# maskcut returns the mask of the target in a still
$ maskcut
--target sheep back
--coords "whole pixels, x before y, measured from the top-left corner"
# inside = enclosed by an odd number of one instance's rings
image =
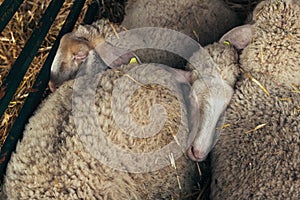
[[[105,165],[96,158],[95,153],[88,150],[79,133],[80,128],[85,128],[86,133],[100,134],[100,128],[104,131],[106,137],[111,141],[127,151],[131,151],[139,153],[153,150],[174,141],[172,133],[179,130],[178,123],[182,120],[182,132],[188,133],[187,121],[184,108],[178,105],[179,97],[174,97],[171,91],[158,85],[149,85],[137,89],[132,97],[131,112],[134,119],[140,124],[147,124],[149,120],[148,107],[159,102],[166,106],[167,120],[160,132],[152,137],[141,139],[126,135],[114,122],[110,106],[114,84],[122,77],[134,82],[134,75],[128,76],[128,72],[133,66],[126,66],[103,72],[97,86],[96,93],[87,86],[83,86],[86,91],[95,95],[95,112],[97,116],[94,120],[95,124],[88,124],[87,117],[80,109],[74,112],[75,103],[81,103],[78,108],[85,108],[88,101],[73,94],[77,79],[65,83],[54,93],[45,100],[30,120],[25,130],[23,139],[18,145],[16,151],[11,158],[5,179],[5,191],[9,199],[21,198],[26,199],[40,198],[67,199],[143,199],[172,198],[176,199],[186,197],[186,199],[192,198],[191,194],[197,193],[197,184],[199,177],[196,164],[183,155],[176,160],[176,169],[170,165],[157,170],[141,173],[130,173]],[[158,70],[155,74],[161,74],[161,79],[168,83],[172,83],[169,75]],[[111,155],[102,154],[102,158],[109,160],[122,159]],[[151,70],[151,66],[138,68],[142,74],[143,70]],[[94,145],[98,142],[96,137],[89,144]],[[132,90],[124,85],[124,89]],[[126,163],[125,168],[130,166]],[[182,113],[182,117],[177,116]],[[149,165],[145,167],[152,168]]]
[[[300,195],[298,189],[300,185],[299,177],[300,161],[299,151],[300,141],[299,105],[300,101],[299,90],[299,30],[299,1],[289,0],[285,1],[265,1],[258,5],[254,12],[254,33],[251,43],[243,50],[239,61],[245,75],[237,81],[235,92],[225,114],[226,119],[223,131],[212,153],[212,169],[211,198],[217,199],[298,199]]]
[[[206,45],[215,41],[216,41],[227,31],[240,23],[236,13],[229,9],[223,1],[217,0],[210,1],[206,0],[200,2],[196,0],[189,1],[175,0],[158,1],[134,0],[127,1],[125,8],[125,16],[122,25],[129,29],[144,27],[162,27],[172,29],[183,33],[199,41],[201,45]]]
[[[216,0],[210,1],[198,1],[194,0],[190,1],[173,0],[161,1],[151,1],[139,0],[141,1],[129,0],[125,7],[125,16],[122,25],[128,29],[132,29],[146,27],[158,27],[170,29],[180,32],[190,37],[204,46],[216,41],[227,31],[240,23],[239,19],[235,13],[227,7],[223,1]],[[141,49],[136,51],[136,53],[144,63],[160,63],[177,68],[185,68],[186,60],[179,55],[167,51],[155,49]],[[189,58],[196,49],[192,49],[190,46],[183,44],[177,47],[185,50],[182,52],[191,52]],[[170,35],[164,39],[157,41],[159,43],[169,46],[171,42],[172,35]]]
[[[267,96],[261,88],[254,82],[247,78],[237,83],[237,88],[229,105],[226,111],[224,124],[227,124],[220,137],[212,153],[212,173],[211,198],[217,199],[298,199],[300,183],[299,179],[300,159],[299,153],[300,135],[300,110],[299,112],[300,98],[299,93],[292,93],[289,88],[278,87],[272,81],[264,79],[264,75],[255,73],[254,75],[261,84],[268,86],[271,96]]]
[[[300,10],[299,1],[290,0],[285,2],[265,1],[258,5],[254,12],[254,30],[255,30],[250,43],[243,51],[241,57],[241,63],[243,68],[247,71],[265,74],[280,85],[300,84],[300,26]]]

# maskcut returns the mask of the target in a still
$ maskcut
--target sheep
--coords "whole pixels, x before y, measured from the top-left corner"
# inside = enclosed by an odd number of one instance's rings
[[[182,33],[198,41],[203,47],[216,41],[227,31],[241,23],[240,19],[235,12],[230,9],[223,1],[217,0],[210,1],[208,0],[201,1],[195,0],[158,0],[154,1],[140,0],[128,0],[125,5],[125,16],[122,25],[128,29],[131,29],[147,27],[159,27],[174,30]],[[140,49],[135,52],[142,62],[148,63],[153,62],[158,62],[173,67],[184,69],[186,64],[186,60],[175,54],[161,50],[147,48],[149,49]],[[189,46],[181,44],[182,52],[190,51],[189,58],[197,49],[189,49]],[[158,41],[160,45],[168,46],[170,42],[168,37],[163,40]]]
[[[125,16],[122,25],[128,29],[131,29],[145,27],[160,27],[175,30],[187,35],[196,40],[203,46],[210,44],[218,40],[225,32],[241,23],[235,12],[232,11],[223,1],[215,0],[210,1],[208,0],[201,1],[193,0],[158,0],[154,1],[138,0],[128,0],[125,5]]]
[[[104,48],[102,44],[109,44],[112,52],[121,49],[129,49],[132,51],[146,47],[161,49],[167,49],[168,52],[174,52],[187,60],[191,52],[189,51],[184,51],[181,47],[177,47],[183,44],[194,50],[200,48],[198,52],[200,56],[190,60],[190,63],[197,63],[198,67],[193,73],[198,74],[196,84],[194,80],[190,80],[191,73],[187,71],[177,70],[179,72],[184,75],[190,84],[193,85],[194,89],[198,94],[198,100],[202,102],[195,102],[207,110],[201,109],[201,118],[203,122],[207,121],[209,115],[210,121],[214,120],[211,127],[208,129],[198,130],[197,142],[191,146],[189,156],[196,161],[203,161],[207,156],[217,138],[215,133],[214,128],[219,118],[222,114],[232,95],[232,82],[230,86],[218,76],[219,72],[217,72],[213,75],[211,74],[210,70],[218,67],[211,61],[209,56],[202,56],[207,54],[203,53],[202,49],[195,41],[181,33],[175,31],[157,28],[145,28],[141,30],[139,29],[119,33],[117,38],[109,40],[109,43],[105,42],[98,46],[94,47],[100,55],[104,55],[103,50],[105,49],[107,55],[108,45]],[[66,46],[78,46],[77,50],[80,51],[80,49],[76,37],[67,35],[66,37],[72,37]],[[223,57],[215,62],[224,62],[223,59],[230,59],[225,56],[231,57],[231,61],[237,60],[235,54],[229,54],[225,52]],[[172,41],[172,45],[166,47],[162,44],[156,42],[164,39],[168,37],[168,41]],[[93,33],[93,30],[86,33],[82,30],[75,32],[79,38],[83,35]],[[68,57],[63,54],[70,54],[65,51],[60,51],[59,58],[62,58],[61,63],[63,63],[65,58]],[[207,72],[199,67],[206,63],[209,68]],[[63,74],[59,68],[56,69],[57,76]],[[193,116],[190,121],[194,121],[200,117]],[[129,50],[128,52],[124,51],[126,55],[132,55]],[[210,115],[211,109],[215,109],[214,114]],[[202,98],[203,93],[208,94],[205,98]],[[205,76],[208,82],[204,83],[204,78]],[[150,39],[146,38],[147,35],[151,35]],[[63,47],[66,40],[62,40]],[[223,49],[219,49],[215,52],[223,51]],[[74,64],[69,66],[74,69]],[[77,55],[76,51],[71,53]],[[108,60],[114,60],[114,58],[109,58]],[[128,59],[127,60],[122,63],[128,63]],[[195,124],[192,129],[193,131],[196,126]],[[85,46],[85,41],[83,41],[83,46]],[[130,58],[130,56],[124,56],[126,58]],[[227,64],[229,63],[221,63],[221,65]],[[216,102],[215,102],[216,98],[220,99]],[[76,48],[68,48],[72,50]],[[205,141],[205,145],[201,142]],[[170,38],[167,36],[173,36]],[[235,51],[232,48],[231,51]],[[204,101],[201,99],[207,99]],[[102,56],[103,58],[107,56]],[[214,79],[211,78],[212,75]]]
[[[196,164],[187,158],[181,151],[174,151],[174,161],[173,168],[167,153],[168,149],[159,149],[172,143],[171,150],[181,149],[174,140],[173,135],[177,133],[179,144],[184,146],[185,138],[178,137],[178,135],[187,135],[188,129],[187,112],[184,106],[179,84],[172,78],[174,75],[161,67],[157,67],[147,64],[137,66],[133,64],[105,71],[101,75],[95,92],[92,88],[82,84],[80,78],[86,83],[89,79],[92,83],[94,78],[84,76],[67,82],[60,87],[44,101],[27,125],[22,142],[18,144],[16,151],[11,158],[5,178],[5,191],[9,199],[46,199],[150,199],[193,198],[188,196],[197,192],[197,182],[200,180]],[[142,87],[137,88],[132,95],[130,107],[133,119],[141,126],[148,123],[155,119],[161,120],[157,111],[150,109],[149,113],[145,112],[153,105],[159,103],[165,107],[167,119],[157,134],[146,138],[137,138],[128,134],[125,129],[121,129],[113,118],[112,105],[114,89],[120,86],[124,96],[118,94],[117,99],[121,98],[132,91],[132,84],[140,86],[141,80],[137,77],[144,77],[144,74],[148,74],[147,79],[151,83],[150,72],[156,80],[157,75],[164,85],[153,84],[146,84]],[[140,157],[146,160],[135,160],[135,157],[119,157],[118,151],[100,138],[101,133],[103,129],[104,138],[108,138],[112,143],[132,155],[152,152],[153,156]],[[90,101],[95,99],[95,111],[90,111]],[[98,150],[99,147],[108,150],[108,154]],[[167,162],[167,166],[158,166],[161,161]],[[93,133],[93,141],[88,140]],[[87,96],[95,94],[93,99]],[[81,135],[80,130],[86,134]],[[123,112],[117,111],[116,115]],[[125,172],[132,169],[131,173]],[[147,161],[148,157],[153,159]]]
[[[250,43],[242,50],[239,63],[244,74],[236,83],[234,94],[226,110],[226,118],[221,135],[211,154],[212,177],[211,194],[211,199],[300,199],[300,181],[299,177],[300,161],[299,151],[300,143],[300,98],[299,94],[300,76],[300,6],[299,1],[287,0],[285,1],[264,1],[257,6],[253,13],[253,24],[243,28],[253,29],[245,32],[254,34],[243,44]],[[227,35],[228,42],[235,43],[234,38]],[[235,28],[234,33],[239,39],[239,29]]]

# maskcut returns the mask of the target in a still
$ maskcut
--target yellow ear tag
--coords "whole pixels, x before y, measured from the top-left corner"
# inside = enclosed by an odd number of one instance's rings
[[[226,40],[223,42],[225,45],[230,45],[230,42]]]
[[[129,63],[132,64],[137,63],[137,59],[134,57],[132,58],[131,58]]]

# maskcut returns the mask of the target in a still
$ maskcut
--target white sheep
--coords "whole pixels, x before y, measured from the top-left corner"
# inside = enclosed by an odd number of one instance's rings
[[[87,57],[89,50],[95,48],[108,65],[114,58],[118,58],[118,54],[125,55],[120,57],[117,65],[129,62],[129,58],[134,55],[129,52],[146,48],[167,50],[167,52],[172,52],[188,60],[191,54],[198,49],[198,55],[206,55],[195,41],[185,35],[175,31],[166,29],[150,28],[135,29],[117,34],[115,30],[120,31],[123,27],[114,25],[107,21],[100,20],[90,26],[81,26],[78,30],[64,36],[62,40],[53,64],[51,71],[50,89],[54,90],[54,85],[58,86],[62,82],[76,75],[80,65]],[[211,120],[211,127],[201,130],[197,130],[197,141],[191,146],[189,155],[193,160],[200,161],[204,160],[213,146],[217,138],[217,133],[214,132],[217,121],[222,114],[232,95],[232,83],[228,84],[220,79],[219,72],[214,74],[210,71],[205,72],[205,69],[200,67],[204,64],[208,65],[208,69],[216,69],[217,67],[210,58],[193,56],[196,57],[190,61],[198,64],[196,72],[198,81],[194,84],[194,81],[188,80],[193,86],[198,95],[199,104],[201,108],[201,119],[203,123]],[[190,79],[190,73],[179,70],[188,79]],[[190,121],[194,121],[200,117],[193,116]],[[225,53],[223,59],[226,59],[229,54]],[[168,41],[168,45],[160,41]],[[207,94],[206,98],[202,98],[203,94]],[[104,37],[108,38],[104,43]],[[73,55],[72,59],[67,55]],[[238,59],[233,56],[232,59]],[[219,99],[216,103],[216,97]],[[202,124],[201,127],[207,127]],[[204,83],[207,78],[208,82]],[[86,55],[84,56],[76,56],[78,55]],[[214,75],[214,79],[210,78]],[[130,51],[125,50],[130,48]],[[189,47],[187,50],[185,46]],[[216,110],[213,112],[210,110]]]
[[[144,0],[128,0],[125,5],[125,16],[122,25],[128,29],[131,29],[145,27],[160,27],[175,30],[187,35],[196,40],[203,46],[207,45],[216,41],[226,32],[237,25],[241,22],[236,13],[231,10],[223,1],[219,0],[159,0],[150,1]]]
[[[299,154],[300,142],[300,86],[300,2],[295,0],[275,1],[270,1],[261,2],[256,8],[253,15],[254,24],[241,27],[249,30],[240,32],[238,27],[233,32],[234,38],[229,33],[224,39],[234,44],[236,39],[244,32],[254,34],[248,39],[249,45],[241,52],[240,61],[244,76],[237,81],[235,91],[231,101],[226,111],[226,117],[224,129],[212,153],[212,172],[211,199],[299,199],[300,195],[300,170],[300,158]]]
[[[182,33],[192,38],[197,41],[203,46],[218,41],[221,36],[227,31],[241,23],[240,19],[235,12],[230,9],[222,0],[154,0],[150,1],[144,0],[128,0],[125,5],[125,16],[122,25],[128,29],[132,29],[146,27],[159,27],[174,30]],[[135,52],[139,57],[142,62],[148,63],[153,62],[158,63],[158,62],[169,66],[183,69],[186,63],[186,60],[175,54],[165,51],[160,51],[157,49],[151,49],[140,49]],[[192,49],[189,45],[180,44],[183,53],[189,53],[189,58],[196,49]],[[159,45],[169,46],[171,35],[159,41]]]
[[[134,66],[130,65],[103,72],[102,76],[99,80],[96,91],[92,88],[82,84],[81,79],[86,83],[95,81],[90,76],[86,80],[83,75],[77,79],[65,83],[41,105],[26,127],[22,141],[18,145],[16,151],[11,158],[5,178],[5,191],[9,199],[81,199],[172,199],[188,199],[197,196],[199,176],[196,164],[184,156],[183,150],[189,131],[187,113],[180,87],[173,74],[161,67],[146,64]],[[133,90],[133,85],[139,86],[131,96],[131,102],[129,106],[131,115],[121,119],[125,120],[132,117],[139,126],[143,126],[146,131],[156,129],[159,123],[155,120],[164,119],[161,110],[150,109],[151,105],[160,104],[164,106],[166,119],[158,133],[150,137],[140,138],[129,135],[127,131],[119,126],[112,110],[118,106],[118,102],[112,104],[114,96],[113,92],[120,87],[123,93],[115,97],[123,103],[122,99]],[[138,77],[146,77],[151,82],[151,75],[155,80],[158,76],[162,85],[155,84],[144,84]],[[173,137],[177,133],[179,146]],[[124,110],[116,111],[116,115],[123,114]],[[159,162],[165,162],[167,166],[160,166]],[[171,158],[174,148],[174,164]],[[129,155],[118,153],[123,151],[129,153]],[[135,153],[142,156],[136,158]],[[94,99],[94,106],[90,106]],[[149,152],[148,157],[143,155]],[[170,146],[170,154],[168,148],[162,149]],[[147,129],[148,122],[151,126]],[[95,98],[89,98],[90,94]],[[118,145],[117,149],[112,145]]]

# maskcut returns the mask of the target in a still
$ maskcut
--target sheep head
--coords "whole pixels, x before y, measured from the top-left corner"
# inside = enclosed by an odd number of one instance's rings
[[[219,119],[222,119],[223,113],[233,94],[233,88],[239,69],[235,67],[238,60],[237,56],[221,49],[227,48],[223,45],[229,44],[238,50],[242,50],[242,52],[239,64],[243,67],[244,71],[261,73],[266,77],[282,85],[300,84],[300,62],[298,58],[300,57],[300,42],[299,38],[300,32],[300,16],[299,1],[288,0],[283,2],[275,1],[264,1],[257,6],[253,13],[253,24],[249,24],[234,28],[223,36],[220,40],[218,44],[210,45],[206,47],[213,60],[218,66],[211,68],[206,66],[214,66],[212,62],[208,65],[203,65],[203,61],[206,59],[201,53],[196,52],[191,59],[195,59],[200,61],[194,66],[194,71],[202,75],[203,81],[199,83],[200,77],[194,82],[193,86],[197,94],[199,107],[201,113],[199,129],[195,139],[188,152],[190,157],[194,160],[202,161],[205,158],[213,146],[219,133],[215,129]],[[220,69],[220,71],[211,71],[212,77],[204,79],[208,75],[204,71],[208,69]]]
[[[222,124],[225,114],[225,110],[230,101],[233,94],[233,88],[234,86],[240,71],[238,65],[238,57],[236,49],[232,46],[219,42],[206,46],[205,49],[201,49],[193,54],[189,61],[191,63],[187,67],[192,70],[192,87],[194,92],[195,92],[200,115],[198,119],[199,121],[199,126],[197,126],[196,135],[188,150],[188,154],[191,159],[197,161],[201,161],[205,159],[214,146],[221,131]],[[232,41],[236,43],[240,43],[240,41]],[[230,33],[226,35],[231,37]]]
[[[82,63],[87,61],[88,55],[92,58],[95,51],[99,54],[104,61],[107,66],[102,66],[103,70],[108,67],[115,67],[119,66],[124,63],[128,63],[130,59],[134,56],[129,52],[127,50],[118,48],[105,41],[105,40],[116,36],[117,33],[125,29],[121,26],[116,24],[112,24],[107,20],[99,20],[90,25],[80,25],[77,30],[70,33],[66,34],[61,38],[59,46],[55,57],[51,67],[51,75],[49,85],[50,89],[53,91],[58,87],[64,82],[75,77]]]
[[[65,81],[71,79],[75,77],[80,65],[88,56],[89,52],[92,48],[88,40],[82,37],[76,37],[71,33],[70,33],[63,36],[60,42],[60,44],[52,65],[51,68],[51,73],[49,85],[52,92],[60,85]]]
[[[130,51],[116,47],[107,42],[104,41],[104,38],[98,37],[95,44],[95,40],[92,41],[87,38],[77,36],[72,33],[68,33],[62,37],[58,50],[51,67],[51,73],[49,85],[51,91],[54,92],[56,88],[60,86],[64,82],[71,79],[75,78],[79,69],[83,62],[87,60],[88,56],[93,57],[93,52],[96,51],[96,54],[99,54],[103,60],[106,65],[102,66],[104,70],[109,67],[111,68],[118,67],[123,64],[128,64],[133,55]]]

